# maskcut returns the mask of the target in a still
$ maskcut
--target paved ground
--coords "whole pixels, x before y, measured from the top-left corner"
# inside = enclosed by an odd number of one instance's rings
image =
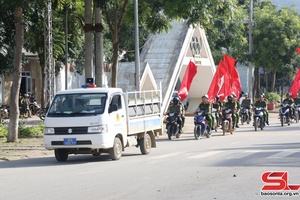
[[[0,162],[3,161],[22,159],[34,158],[48,156],[53,156],[53,151],[47,150],[44,148],[42,135],[41,137],[27,138],[20,138],[18,142],[19,143],[7,143],[5,138],[0,139]],[[31,118],[29,118],[25,120],[26,126],[33,126],[42,122],[38,117],[34,116]],[[270,124],[272,127],[272,120],[274,123],[274,121],[278,122],[277,112],[271,112],[270,115]],[[193,129],[192,125],[191,127],[185,127],[186,132],[191,132]],[[165,135],[159,137],[159,139],[163,139],[167,136]],[[188,120],[192,120],[192,117],[188,117],[187,116]]]

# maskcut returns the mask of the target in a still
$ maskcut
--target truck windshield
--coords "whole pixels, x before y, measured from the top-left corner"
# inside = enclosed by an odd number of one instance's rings
[[[64,117],[69,116],[67,117],[80,116],[87,116],[94,115],[103,114],[107,97],[106,93],[89,94],[83,93],[85,94],[64,94],[56,95],[52,103],[48,113],[47,116],[50,117]]]

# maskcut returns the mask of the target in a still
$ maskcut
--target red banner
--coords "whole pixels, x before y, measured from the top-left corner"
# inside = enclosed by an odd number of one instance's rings
[[[188,95],[192,81],[194,77],[197,73],[197,67],[191,60],[188,65],[184,76],[180,87],[178,91],[178,95],[180,96],[182,102],[183,101],[184,101]]]
[[[222,80],[221,80],[225,73],[227,73],[226,70],[226,66],[225,66],[223,61],[221,59],[219,63],[219,64],[212,81],[207,94],[208,94],[209,100],[210,101],[214,100],[214,99],[217,95],[222,85]]]
[[[294,80],[290,89],[290,93],[292,94],[292,98],[295,98],[297,95],[300,88],[300,68],[299,66],[298,71],[296,75]]]

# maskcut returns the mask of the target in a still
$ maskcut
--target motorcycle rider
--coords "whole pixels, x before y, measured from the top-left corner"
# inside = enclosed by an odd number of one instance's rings
[[[216,108],[216,113],[215,115],[218,128],[219,127],[221,122],[220,123],[221,119],[220,121],[220,115],[223,105],[223,104],[220,100],[219,96],[217,95],[214,100],[214,101],[213,105],[212,105],[215,110]]]
[[[210,129],[209,131],[210,133],[210,130],[214,130],[213,126],[214,124],[214,118],[211,112],[212,110],[212,105],[208,100],[208,95],[204,95],[203,97],[202,95],[202,101],[199,105],[196,111],[197,112],[201,110],[204,110],[206,112],[206,116],[205,114],[207,120],[209,124],[209,129]]]
[[[234,128],[237,123],[236,124],[237,120],[237,102],[235,101],[234,100],[232,95],[228,95],[230,96],[227,96],[227,101],[224,105],[225,110],[227,108],[232,110],[233,111],[232,118],[232,129],[234,129]]]
[[[170,113],[177,113],[179,117],[177,118],[178,120],[177,122],[179,126],[178,129],[179,127],[179,133],[182,133],[182,117],[181,119],[182,112],[182,108],[179,102],[180,102],[179,98],[178,97],[174,97],[172,100],[172,102],[170,104],[167,112]]]
[[[22,109],[24,109],[25,111],[26,107],[29,107],[30,102],[29,99],[29,95],[28,94],[24,94],[24,98],[22,98],[21,103]],[[29,108],[28,115],[29,119],[31,116],[31,112]]]
[[[233,94],[232,93],[233,101],[235,101],[237,106],[236,113],[236,122],[235,127],[238,128],[239,128],[239,125],[238,125],[240,117],[239,114],[238,114],[241,107],[240,103],[239,102],[237,98],[236,100],[236,96],[237,95]]]
[[[296,105],[300,105],[300,95],[298,93],[297,97],[294,98],[294,104]]]
[[[255,102],[254,107],[260,107],[264,108],[263,112],[263,116],[265,121],[268,126],[269,124],[268,117],[269,117],[267,109],[267,106],[266,99],[265,99],[263,94],[261,94],[258,100]]]
[[[290,107],[289,114],[290,116],[288,117],[293,118],[294,118],[294,112],[295,114],[294,109],[294,100],[292,99],[292,95],[291,93],[287,93],[286,96],[287,97],[283,100],[282,104],[288,104]]]
[[[182,127],[184,127],[185,121],[185,108],[182,102],[181,101],[180,95],[179,97],[178,95],[179,100],[179,104],[181,108],[181,113]]]
[[[248,109],[249,119],[250,121],[252,117],[251,114],[251,109],[250,108],[251,104],[251,100],[248,96],[248,93],[245,93],[244,96],[244,98],[241,103],[241,106],[247,109]]]

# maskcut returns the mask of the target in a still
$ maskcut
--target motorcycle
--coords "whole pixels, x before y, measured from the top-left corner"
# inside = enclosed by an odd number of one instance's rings
[[[242,125],[246,122],[248,125],[250,122],[249,109],[248,109],[245,107],[241,107],[239,115],[240,115],[241,123]]]
[[[232,123],[233,119],[232,121],[233,110],[228,108],[226,108],[222,110],[222,124],[223,136],[227,135],[226,134],[226,132],[230,132],[232,135],[233,133],[232,125],[233,121]]]
[[[38,105],[36,101],[32,102],[30,102],[29,107],[30,110],[32,115],[36,115],[39,110],[40,110],[40,106]]]
[[[20,110],[20,117],[25,118],[31,117],[31,113],[29,107],[29,105],[23,105],[19,108]]]
[[[42,120],[46,119],[45,118],[45,116],[47,112],[49,107],[47,107],[37,110],[36,115],[37,116]]]
[[[167,117],[168,116],[166,120],[167,125],[167,129],[168,139],[171,140],[172,138],[172,136],[176,136],[176,138],[179,138],[180,137],[179,130],[178,117],[181,117],[177,114],[179,113],[169,112],[171,113],[167,113]]]
[[[290,125],[291,118],[290,115],[290,110],[291,108],[289,104],[281,104],[281,108],[279,112],[280,116],[280,119],[281,125],[282,127],[285,123],[289,125]]]
[[[295,120],[297,124],[299,122],[300,114],[300,105],[298,104],[297,103],[294,107],[295,111]]]
[[[210,128],[206,119],[206,112],[202,110],[199,111],[194,114],[196,114],[194,118],[194,135],[195,139],[199,140],[200,139],[205,135],[208,139],[211,135],[211,133]]]
[[[264,129],[265,125],[265,120],[263,114],[264,108],[260,107],[256,107],[255,109],[254,107],[254,113],[253,118],[254,122],[253,126],[254,125],[255,130],[256,132],[259,127],[262,131]]]

